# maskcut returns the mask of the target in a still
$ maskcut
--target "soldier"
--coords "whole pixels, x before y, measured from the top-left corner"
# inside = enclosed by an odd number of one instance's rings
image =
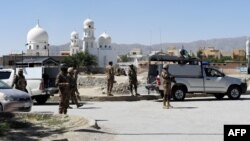
[[[70,83],[70,95],[72,102],[76,104],[77,108],[81,107],[82,105],[83,104],[79,104],[76,96],[76,92],[77,92],[79,93],[77,89],[77,85],[76,80],[74,75],[74,71],[73,67],[69,67],[71,68],[68,68],[68,75]]]
[[[174,77],[170,76],[172,75],[170,74],[168,68],[169,70],[169,66],[166,64],[164,64],[161,75],[163,79],[164,94],[163,101],[163,108],[170,109],[168,108],[172,108],[174,107],[170,105],[171,93],[171,81],[174,81],[175,83]],[[167,101],[167,106],[166,104]]]
[[[18,71],[18,75],[16,75],[11,86],[13,87],[11,88],[13,88],[15,84],[15,89],[17,89],[28,93],[27,88],[26,90],[27,83],[24,75],[23,74],[23,69],[20,68]]]
[[[56,84],[57,87],[59,87],[59,99],[60,97],[59,104],[59,114],[67,114],[67,109],[69,106],[70,87],[70,86],[69,82],[70,83],[68,75],[67,77],[67,72],[68,66],[67,68],[66,64],[62,64],[60,69],[61,69],[60,73],[57,75],[55,84]]]
[[[131,95],[131,96],[135,96],[133,94],[133,86],[135,90],[135,95],[138,96],[140,95],[137,93],[137,82],[138,84],[137,78],[137,74],[134,66],[132,64],[130,65],[129,66],[128,74],[129,78],[129,84]]]
[[[110,61],[108,66],[106,67],[107,81],[107,95],[110,96],[114,96],[111,94],[112,90],[114,81],[114,76],[115,74],[113,66],[112,68],[113,63],[114,62]]]
[[[77,84],[78,74],[78,72],[76,68],[74,70],[74,76],[76,85]],[[80,94],[77,87],[76,88],[76,93],[75,91],[77,99],[80,101],[81,101]]]

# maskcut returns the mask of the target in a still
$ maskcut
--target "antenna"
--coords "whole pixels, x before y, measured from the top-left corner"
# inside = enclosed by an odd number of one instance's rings
[[[151,53],[152,49],[152,31],[150,29],[150,41],[149,39],[150,43],[149,44],[150,48],[149,53]]]
[[[160,30],[160,41],[161,53],[163,49],[162,50],[162,45],[161,32],[161,27]]]
[[[37,19],[37,25],[40,26],[39,19]]]

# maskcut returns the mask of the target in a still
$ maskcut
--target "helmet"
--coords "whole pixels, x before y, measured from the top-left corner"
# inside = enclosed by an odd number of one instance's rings
[[[21,68],[17,71],[19,72],[23,72],[23,69]]]
[[[66,72],[67,72],[68,66],[65,64],[61,64],[60,67],[61,71]]]
[[[168,64],[163,64],[163,68],[166,69],[168,68]]]
[[[74,71],[73,67],[69,67],[67,71],[69,72],[67,73],[74,73]]]

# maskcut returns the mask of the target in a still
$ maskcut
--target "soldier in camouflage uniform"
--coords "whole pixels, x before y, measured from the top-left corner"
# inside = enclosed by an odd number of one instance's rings
[[[15,89],[22,90],[20,91],[28,92],[26,88],[27,84],[25,77],[23,74],[23,69],[19,69],[18,71],[18,75],[16,75],[11,86],[12,86],[12,89],[15,85]]]
[[[55,84],[56,84],[57,87],[59,87],[59,99],[60,97],[59,104],[59,114],[67,114],[67,109],[69,106],[70,89],[70,80],[68,76],[67,75],[67,71],[68,67],[64,64],[61,65],[61,70],[59,74],[57,75]]]
[[[106,67],[107,81],[107,95],[110,96],[114,96],[111,94],[112,90],[114,81],[114,76],[115,74],[114,69],[112,65],[114,64],[112,63],[114,62],[110,61],[108,66]]]
[[[169,67],[166,63],[163,67],[161,75],[163,79],[164,94],[163,101],[163,108],[169,109],[170,108],[174,108],[170,105],[171,93],[171,83],[172,81],[175,82],[174,77],[170,76],[172,75],[170,74],[168,68],[169,70]],[[167,106],[166,104],[167,101]]]
[[[69,67],[71,68],[68,68],[68,75],[70,83],[70,95],[72,102],[76,104],[77,108],[81,107],[82,105],[83,104],[79,104],[76,96],[76,92],[77,92],[79,93],[77,89],[77,85],[76,80],[74,75],[74,71],[73,67]]]
[[[75,82],[77,85],[78,73],[78,72],[76,68],[74,68],[74,74]],[[76,88],[76,96],[79,101],[81,101],[80,94],[77,87]]]
[[[135,90],[135,95],[138,96],[140,95],[137,93],[137,85],[138,83],[137,78],[137,74],[134,66],[131,64],[129,67],[128,73],[129,79],[129,86],[131,94],[131,96],[135,96],[133,94],[133,86]]]

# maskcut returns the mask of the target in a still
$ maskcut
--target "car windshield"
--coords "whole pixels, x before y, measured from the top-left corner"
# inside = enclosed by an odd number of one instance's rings
[[[9,85],[4,82],[0,80],[0,89],[12,89]]]

